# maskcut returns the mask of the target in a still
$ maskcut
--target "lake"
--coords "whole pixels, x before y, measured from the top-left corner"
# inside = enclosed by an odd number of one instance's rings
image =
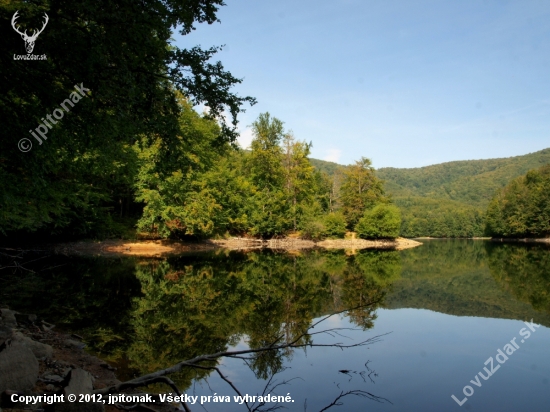
[[[267,382],[280,385],[266,394],[290,396],[294,402],[280,404],[292,411],[320,411],[344,391],[364,391],[381,398],[380,402],[351,394],[338,401],[344,405],[330,409],[350,411],[446,411],[462,409],[484,411],[547,411],[550,398],[550,248],[542,245],[500,243],[478,240],[422,240],[423,246],[402,251],[337,251],[315,250],[295,252],[258,251],[240,252],[223,250],[174,256],[165,259],[119,258],[49,257],[38,275],[26,274],[2,292],[2,299],[19,310],[38,313],[46,319],[85,336],[89,350],[119,367],[119,379],[131,378],[201,354],[265,346],[278,338],[293,339],[322,317],[350,308],[354,310],[331,316],[311,330],[346,328],[337,334],[306,336],[301,342],[354,344],[380,335],[380,342],[351,348],[317,347],[264,353],[245,364],[241,359],[223,359],[220,368],[243,394],[261,395]],[[172,376],[182,391],[193,396],[231,396],[231,403],[204,403],[208,411],[244,411],[246,407],[233,402],[234,391],[213,372],[191,370]],[[190,409],[203,410],[197,403]]]

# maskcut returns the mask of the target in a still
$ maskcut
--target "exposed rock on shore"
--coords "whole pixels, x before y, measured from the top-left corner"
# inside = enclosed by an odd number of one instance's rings
[[[10,389],[19,392],[24,392],[28,391],[34,387],[38,379],[39,369],[39,363],[32,351],[20,342],[16,341],[7,344],[5,349],[0,352],[0,393]]]
[[[67,335],[51,331],[54,326],[39,320],[36,315],[25,315],[4,307],[0,311],[0,410],[5,412],[27,410],[31,405],[11,402],[11,395],[28,395],[79,394],[90,394],[95,387],[102,387],[117,382],[113,373],[98,365],[105,363],[97,358],[82,352],[81,346],[67,349],[63,342],[67,340]],[[65,402],[51,405],[38,403],[31,406],[35,410],[44,408],[51,412],[101,412],[105,410],[104,405],[95,403],[75,403]],[[95,376],[83,369],[85,367],[94,372]],[[52,344],[44,343],[46,340]]]
[[[223,248],[233,250],[273,249],[278,250],[298,250],[315,248],[346,249],[394,249],[399,250],[418,246],[422,243],[410,239],[398,238],[394,240],[334,239],[319,241],[315,241],[291,237],[277,238],[267,240],[250,238],[238,238],[234,237],[227,239],[216,239],[199,242],[180,242],[167,240],[149,241],[134,241],[112,240],[100,242],[79,242],[54,245],[48,248],[58,254],[73,255],[90,255],[113,256],[122,255],[152,257],[160,257],[173,254],[213,250]]]
[[[242,249],[260,249],[264,248],[286,250],[295,250],[315,248],[338,249],[351,249],[355,250],[362,249],[384,249],[401,250],[418,246],[423,244],[414,240],[402,238],[398,238],[393,240],[389,239],[374,240],[356,239],[329,239],[318,242],[296,238],[287,238],[266,240],[242,238],[232,238],[220,240],[211,240],[211,242],[224,248],[235,250]]]
[[[67,394],[80,395],[92,394],[96,391],[119,384],[114,373],[116,369],[102,360],[83,351],[84,343],[77,340],[82,338],[77,335],[70,335],[53,331],[54,326],[40,319],[35,315],[21,314],[0,304],[0,412],[21,412],[31,410],[46,412],[113,412],[121,410],[112,405],[94,402],[67,402]],[[11,401],[12,395],[64,395],[65,401],[51,404],[40,401],[33,405]],[[162,412],[175,412],[180,410],[169,404],[161,404],[157,399],[156,403],[148,406],[148,410]]]
[[[422,245],[422,243],[414,240],[403,238],[374,240],[356,239],[341,239],[327,240],[317,243],[317,246],[329,249],[339,248],[340,249],[383,249],[402,250],[415,247]]]

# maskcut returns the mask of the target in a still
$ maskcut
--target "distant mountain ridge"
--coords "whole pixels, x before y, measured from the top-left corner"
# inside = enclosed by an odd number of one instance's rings
[[[319,170],[326,173],[331,176],[335,173],[338,168],[346,167],[343,165],[341,165],[337,163],[318,159],[312,158],[311,158],[309,159],[312,165]]]
[[[525,155],[503,158],[476,160],[456,161],[416,168],[401,169],[395,168],[382,168],[377,170],[378,177],[386,181],[386,190],[395,197],[401,197],[416,196],[432,198],[441,198],[463,202],[475,206],[485,207],[497,190],[503,187],[513,179],[525,174],[529,170],[540,167],[550,162],[550,147],[543,150]]]
[[[390,194],[401,210],[403,218],[401,235],[408,237],[426,236],[443,237],[462,237],[483,236],[483,216],[489,202],[497,190],[507,185],[511,180],[523,175],[528,171],[550,163],[550,148],[532,153],[507,158],[455,161],[416,168],[381,168],[376,171],[378,177],[384,180],[386,193]],[[311,158],[312,164],[317,168],[331,175],[343,165]]]

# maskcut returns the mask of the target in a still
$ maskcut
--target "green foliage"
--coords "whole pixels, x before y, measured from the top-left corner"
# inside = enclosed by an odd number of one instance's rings
[[[306,239],[317,240],[324,239],[326,231],[326,227],[323,221],[317,220],[309,220],[302,225],[301,232],[302,237]]]
[[[318,181],[317,177],[314,173],[314,168],[311,164],[308,157],[310,153],[311,144],[295,140],[292,134],[288,133],[284,136],[283,145],[282,162],[284,170],[284,187],[289,204],[292,221],[293,230],[297,230],[297,220],[303,213],[304,208],[309,208],[311,203],[315,203],[314,195]]]
[[[311,158],[313,159],[310,159],[311,164],[320,172],[325,174],[331,177],[340,169],[342,168],[342,165],[338,164],[338,163],[317,159]]]
[[[395,199],[395,203],[401,211],[402,215],[402,222],[400,235],[406,237],[420,237],[425,236],[450,238],[461,237],[481,237],[484,233],[484,227],[483,212],[481,208],[476,207],[455,201],[443,199],[433,199],[421,197],[411,197],[409,198],[399,198]]]
[[[252,129],[254,137],[251,143],[251,154],[248,161],[253,182],[262,190],[269,190],[281,188],[284,177],[283,166],[281,162],[282,150],[280,145],[284,136],[284,131],[283,122],[276,118],[271,118],[270,113],[261,113],[257,120],[252,123]]]
[[[550,149],[546,149],[526,155],[507,158],[479,160],[457,161],[410,169],[382,168],[377,170],[377,176],[386,182],[386,190],[395,198],[414,196],[453,200],[480,207],[485,208],[497,190],[505,186],[513,179],[525,174],[529,170],[540,167],[550,162]]]
[[[383,187],[383,182],[376,177],[374,169],[370,160],[363,157],[354,164],[343,170],[343,180],[340,189],[340,194],[341,208],[350,229],[354,227],[367,209],[374,207],[378,203],[382,203],[390,201],[385,195]]]
[[[395,205],[380,204],[369,210],[365,211],[363,216],[356,225],[355,230],[361,238],[395,238],[399,236],[400,227],[401,225],[401,214],[399,209]]]
[[[139,170],[137,174],[136,193],[136,200],[144,203],[143,215],[138,222],[138,229],[165,237],[173,233],[204,237],[212,235],[215,231],[221,208],[211,188],[206,183],[204,174],[220,154],[220,148],[215,150],[220,131],[216,122],[195,112],[187,101],[180,99],[181,111],[179,140],[172,151],[172,157],[177,159],[177,166],[172,169],[170,174],[162,173],[161,169],[167,170],[167,166],[161,163],[162,140],[158,138],[153,141],[147,137],[134,146],[139,159]]]
[[[384,168],[377,170],[377,176],[385,181],[386,190],[401,210],[403,215],[402,236],[465,237],[482,236],[484,232],[484,211],[497,190],[501,189],[513,179],[525,174],[528,170],[539,167],[550,162],[550,148],[530,154],[508,158],[451,162],[418,168],[408,169]]]
[[[324,235],[330,238],[343,238],[347,230],[346,226],[347,226],[346,220],[341,212],[331,212],[325,216],[324,221]]]
[[[541,168],[529,171],[526,175],[516,179],[497,193],[488,206],[486,217],[486,233],[492,236],[507,237],[543,237],[550,236],[550,164]]]
[[[44,0],[33,2],[16,0],[0,3],[0,46],[5,52],[0,57],[3,78],[10,80],[0,84],[0,118],[9,119],[0,132],[0,232],[6,234],[18,231],[25,232],[89,234],[94,232],[100,222],[122,215],[126,217],[140,213],[139,205],[132,204],[137,159],[132,149],[135,142],[147,135],[153,144],[160,138],[158,154],[169,171],[173,167],[172,149],[179,143],[180,113],[176,91],[182,92],[195,105],[203,104],[209,107],[209,117],[219,124],[218,143],[234,141],[236,137],[236,118],[245,102],[254,103],[254,99],[240,97],[230,90],[241,81],[223,69],[222,63],[210,61],[219,48],[203,50],[198,47],[179,49],[171,40],[174,27],[184,36],[194,30],[196,23],[216,23],[218,8],[224,4],[221,0],[149,1],[136,6],[134,1],[99,2],[95,1],[59,2]],[[35,53],[47,55],[49,59],[31,64],[27,61],[13,59],[13,54],[24,54],[22,38],[11,28],[10,20],[17,9],[22,27],[38,27],[46,12],[51,21],[38,40]],[[41,145],[28,132],[34,129],[64,101],[74,89],[75,83],[91,90],[48,132],[47,139]],[[35,145],[29,153],[20,152],[16,143],[25,136]],[[229,122],[225,121],[224,113],[230,113]]]
[[[178,144],[171,150],[172,164],[161,163],[162,140],[145,137],[134,147],[137,154],[139,170],[137,174],[136,199],[144,204],[143,213],[138,223],[138,230],[160,237],[239,235],[266,237],[280,236],[299,231],[306,238],[343,237],[347,229],[343,212],[335,211],[338,187],[328,175],[315,169],[309,159],[311,144],[297,140],[283,128],[283,122],[265,112],[253,123],[254,136],[250,151],[239,151],[230,145],[217,145],[220,130],[216,122],[207,117],[198,115],[184,98],[178,98],[181,109]],[[382,195],[382,183],[375,178],[366,158],[359,162],[361,170],[353,169],[347,182],[350,187],[354,179],[359,179],[361,191],[358,196],[362,203],[367,205],[386,200]],[[349,201],[358,197],[349,190]]]
[[[257,188],[252,198],[248,199],[245,209],[248,219],[249,225],[247,230],[252,236],[269,237],[277,235],[281,235],[290,230],[292,226],[292,222],[289,218],[290,213],[288,200],[285,194],[282,190],[271,190],[265,189],[260,192]]]

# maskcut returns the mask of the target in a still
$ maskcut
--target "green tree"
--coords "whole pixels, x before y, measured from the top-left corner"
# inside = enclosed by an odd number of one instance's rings
[[[304,202],[309,201],[309,203],[314,201],[315,182],[314,168],[310,163],[308,158],[312,144],[295,140],[291,133],[287,133],[283,139],[283,163],[285,184],[285,188],[291,207],[290,211],[292,220],[293,231],[297,231],[297,218],[301,211],[300,209]]]
[[[486,215],[486,233],[492,236],[517,237],[544,237],[550,235],[550,164],[541,168],[529,171],[526,175],[513,180],[504,188],[497,192],[488,207]]]
[[[331,212],[325,216],[324,221],[324,234],[328,237],[343,238],[346,232],[346,222],[344,217],[341,212]]]
[[[399,209],[394,205],[384,204],[380,204],[369,210],[365,211],[364,215],[359,221],[355,228],[355,230],[361,238],[395,238],[399,236],[399,234],[401,223],[401,215]]]
[[[194,104],[204,104],[210,108],[209,117],[219,124],[218,142],[235,140],[237,116],[243,104],[254,100],[248,97],[240,97],[230,90],[241,81],[225,70],[220,62],[210,62],[219,48],[204,50],[197,47],[181,49],[173,45],[171,38],[175,26],[183,36],[195,29],[196,23],[214,23],[223,0],[154,0],[137,4],[130,0],[100,2],[88,0],[65,2],[16,0],[0,3],[0,46],[5,51],[0,58],[2,77],[9,80],[0,83],[0,117],[5,120],[0,139],[0,232],[43,230],[44,234],[58,231],[89,232],[97,222],[105,218],[123,203],[132,200],[133,168],[131,146],[143,136],[154,136],[161,140],[158,154],[166,160],[157,164],[159,175],[171,175],[174,163],[171,150],[178,143],[180,107],[175,94],[179,90]],[[45,12],[51,21],[38,40],[35,53],[48,55],[48,59],[31,64],[27,61],[13,59],[12,55],[23,53],[21,37],[12,28],[10,22],[17,9],[21,28],[40,27]],[[91,90],[47,132],[48,139],[41,144],[28,132],[36,127],[73,92],[75,83]],[[23,153],[17,149],[18,140],[25,137],[35,144],[31,152]],[[128,171],[128,179],[112,178]],[[230,113],[230,121],[224,122],[224,112]]]
[[[162,162],[161,150],[162,142],[160,138],[150,139],[145,136],[140,143],[135,145],[140,167],[136,179],[136,200],[144,203],[143,213],[138,222],[138,230],[166,237],[172,234],[203,236],[211,236],[219,226],[218,217],[222,207],[217,203],[217,199],[211,188],[204,179],[204,175],[221,156],[222,148],[216,146],[216,141],[219,136],[220,130],[217,123],[209,118],[200,116],[184,98],[180,98],[181,111],[180,120],[180,132],[177,143],[172,150],[174,157],[178,159],[179,167],[174,167],[169,176],[159,173],[158,163]]]
[[[262,190],[277,190],[283,187],[284,173],[282,162],[282,151],[281,144],[285,134],[282,121],[276,118],[272,118],[270,114],[266,112],[259,115],[258,119],[252,123],[253,138],[250,146],[251,150],[251,154],[248,161],[252,178],[255,184]]]
[[[354,227],[363,215],[365,210],[372,208],[375,204],[389,201],[385,195],[382,182],[376,177],[374,169],[370,160],[363,157],[353,165],[346,168],[343,172],[344,175],[340,190],[340,199],[342,206],[342,211],[350,229]]]
[[[254,195],[249,201],[247,208],[247,214],[250,218],[250,233],[254,235],[271,236],[283,233],[290,228],[290,223],[287,218],[290,209],[287,196],[284,190],[285,176],[282,160],[282,149],[281,144],[285,134],[282,120],[273,117],[268,113],[263,113],[251,124],[254,137],[251,143],[251,151],[247,161],[251,181],[257,188]]]

